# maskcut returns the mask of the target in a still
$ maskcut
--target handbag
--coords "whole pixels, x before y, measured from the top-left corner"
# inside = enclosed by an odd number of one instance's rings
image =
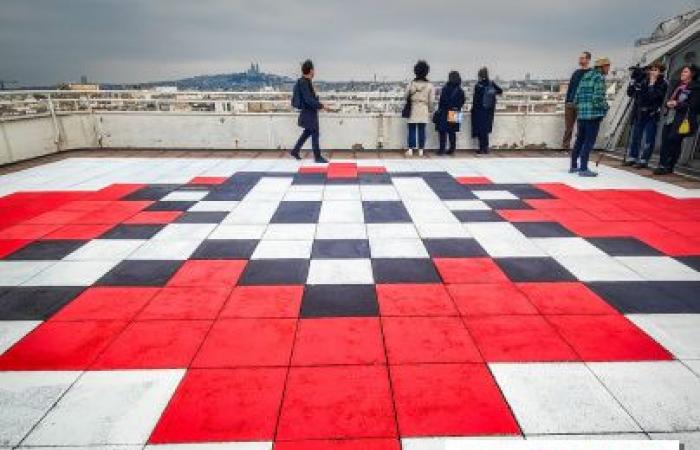
[[[411,102],[411,96],[410,89],[411,85],[409,85],[409,92],[407,96],[406,101],[402,110],[401,114],[402,118],[406,118],[406,119],[410,118],[411,114],[412,107]]]
[[[679,136],[686,136],[690,134],[691,130],[691,128],[689,118],[687,113],[686,116],[680,124],[678,128],[677,133]]]

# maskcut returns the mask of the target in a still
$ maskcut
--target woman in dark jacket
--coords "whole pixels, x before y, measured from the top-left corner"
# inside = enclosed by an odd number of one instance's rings
[[[653,174],[660,175],[672,173],[680,156],[684,139],[695,134],[698,129],[698,115],[700,111],[700,84],[698,80],[699,73],[697,66],[692,65],[682,68],[680,80],[671,91],[671,95],[666,103],[667,110],[666,123],[662,132],[662,141],[659,165]],[[687,130],[683,130],[688,124]]]
[[[489,79],[488,69],[485,66],[478,71],[478,81],[474,89],[471,117],[472,137],[479,139],[479,147],[478,154],[485,154],[489,152],[489,135],[492,131],[496,104],[496,96],[503,93],[502,89]]]
[[[457,71],[451,71],[448,76],[448,81],[442,89],[440,96],[438,110],[436,113],[436,129],[439,134],[439,148],[438,155],[453,154],[456,148],[456,133],[460,131],[460,126],[461,120],[457,120],[457,112],[461,112],[466,100],[464,91],[461,87],[461,77]],[[445,153],[446,144],[449,136],[449,150]]]

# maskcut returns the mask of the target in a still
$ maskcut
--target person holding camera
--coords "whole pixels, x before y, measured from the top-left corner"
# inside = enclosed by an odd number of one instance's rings
[[[654,62],[645,71],[637,67],[633,70],[632,77],[627,93],[634,99],[634,105],[632,113],[632,132],[628,156],[623,165],[639,168],[646,168],[655,146],[658,124],[664,99],[669,88],[664,76],[665,67],[660,62]],[[645,143],[640,158],[640,147],[643,139]]]

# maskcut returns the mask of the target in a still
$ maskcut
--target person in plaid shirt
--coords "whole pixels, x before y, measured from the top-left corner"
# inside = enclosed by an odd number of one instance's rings
[[[570,173],[577,173],[581,176],[588,177],[594,177],[599,174],[588,169],[588,162],[590,154],[596,142],[601,122],[608,110],[608,104],[606,100],[606,92],[605,77],[609,72],[611,63],[607,57],[596,60],[594,70],[588,71],[582,78],[577,89],[574,101],[578,112],[577,125],[577,138],[571,156],[571,164]]]

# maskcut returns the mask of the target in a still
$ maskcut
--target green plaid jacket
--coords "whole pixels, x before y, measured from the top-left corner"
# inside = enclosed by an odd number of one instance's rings
[[[577,89],[574,102],[577,108],[577,115],[579,120],[590,120],[604,117],[607,112],[609,107],[606,98],[606,89],[604,76],[597,70],[594,69],[587,72],[582,78]]]

